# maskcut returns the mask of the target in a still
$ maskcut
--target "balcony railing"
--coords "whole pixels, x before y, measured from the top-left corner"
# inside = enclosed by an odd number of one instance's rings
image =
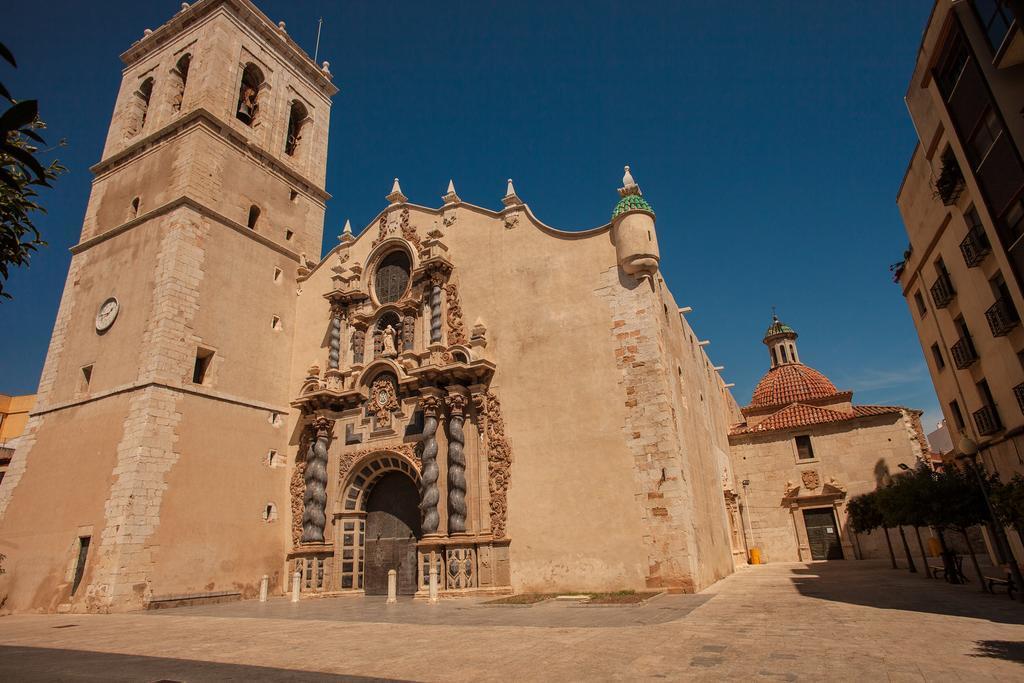
[[[1013,393],[1017,401],[1018,406],[1023,414],[1024,412],[1024,383],[1016,385],[1013,389]]]
[[[974,419],[979,435],[986,436],[996,433],[1002,429],[1002,424],[997,412],[993,406],[987,405],[973,413]]]
[[[986,310],[986,317],[993,336],[1004,336],[1020,323],[1020,318],[1012,302],[1005,297],[1000,297],[990,308]]]
[[[970,268],[976,267],[982,263],[991,250],[991,246],[983,230],[977,226],[971,228],[964,240],[960,244],[960,248],[966,265]]]
[[[951,353],[955,366],[959,369],[966,369],[979,359],[970,340],[962,338],[951,347]]]
[[[947,307],[954,297],[956,293],[947,274],[941,274],[931,288],[931,293],[935,307],[941,309]]]

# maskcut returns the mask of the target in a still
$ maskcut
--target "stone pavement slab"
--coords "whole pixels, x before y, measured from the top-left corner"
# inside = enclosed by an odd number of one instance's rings
[[[551,602],[527,608],[486,606],[478,599],[444,601],[438,605],[409,601],[390,607],[377,598],[348,598],[238,603],[114,615],[23,615],[0,618],[0,680],[278,680],[381,679],[465,681],[514,680],[721,680],[729,678],[792,681],[848,680],[929,681],[1024,680],[1024,605],[980,592],[977,585],[955,586],[890,569],[882,562],[841,562],[777,564],[745,568],[697,596],[662,596],[643,605],[598,608]]]

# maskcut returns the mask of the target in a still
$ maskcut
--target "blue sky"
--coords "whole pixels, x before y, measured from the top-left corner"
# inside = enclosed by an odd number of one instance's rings
[[[341,93],[335,97],[331,123],[325,251],[332,246],[347,216],[358,230],[380,210],[395,175],[412,202],[437,206],[450,176],[464,201],[498,209],[508,176],[541,221],[566,230],[606,224],[627,162],[656,211],[663,273],[680,304],[695,308],[689,317],[743,405],[769,362],[760,340],[775,305],[781,318],[799,331],[801,357],[865,403],[901,404],[926,410],[926,430],[941,416],[907,307],[888,271],[908,243],[894,199],[916,138],[902,100],[932,1],[866,2],[502,2],[330,2],[326,0],[257,0],[258,5],[312,54],[318,17],[325,17],[319,58],[328,60]],[[120,78],[119,52],[178,10],[178,1],[63,1],[20,3],[0,33],[22,65],[16,71],[0,66],[0,77],[15,97],[40,99],[49,139],[68,138],[59,156],[72,171],[43,197],[50,213],[37,221],[49,244],[8,282],[15,301],[0,303],[0,393],[35,391],[73,246],[77,240],[90,186],[89,166],[99,158]]]

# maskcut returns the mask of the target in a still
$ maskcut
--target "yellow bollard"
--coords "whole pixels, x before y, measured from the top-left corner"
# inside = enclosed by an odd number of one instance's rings
[[[938,539],[934,537],[927,538],[928,552],[929,556],[934,557],[939,557],[941,554],[941,547],[940,543]]]
[[[757,565],[761,564],[761,556],[760,549],[755,547],[750,550],[750,564]]]

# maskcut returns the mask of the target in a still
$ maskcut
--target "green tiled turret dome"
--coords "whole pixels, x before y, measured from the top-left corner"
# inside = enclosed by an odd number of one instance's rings
[[[649,212],[653,217],[654,213],[652,208],[642,195],[636,194],[628,194],[622,197],[616,205],[614,209],[611,217],[613,221],[620,215],[627,212],[637,210]]]
[[[796,335],[795,330],[789,326],[781,322],[778,318],[773,316],[773,321],[767,330],[764,336],[766,340],[770,337],[782,334],[791,334]]]

